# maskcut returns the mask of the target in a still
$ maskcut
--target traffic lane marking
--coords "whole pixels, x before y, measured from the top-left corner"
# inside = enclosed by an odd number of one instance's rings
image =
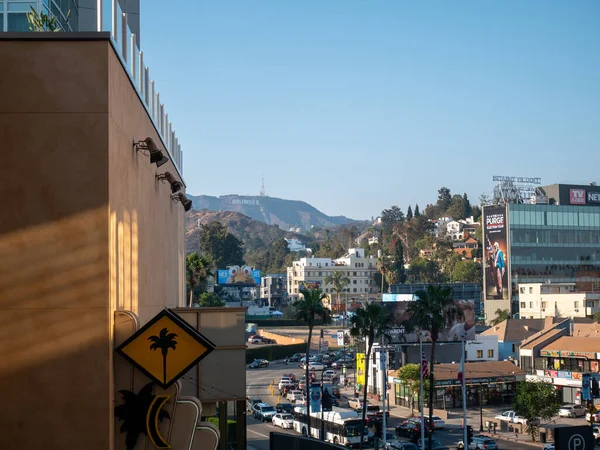
[[[265,438],[269,439],[269,436],[266,435],[255,431],[251,429],[246,430],[248,431],[255,434]]]

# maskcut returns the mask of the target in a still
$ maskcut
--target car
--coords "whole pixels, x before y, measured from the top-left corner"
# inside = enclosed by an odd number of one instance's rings
[[[286,376],[282,376],[278,384],[278,389],[281,391],[283,387],[284,386],[292,384],[292,382],[290,378]]]
[[[437,439],[436,438],[432,438],[432,443],[431,450],[447,450],[447,447],[441,444],[441,442]],[[417,444],[417,445],[420,449],[421,446],[421,439],[418,439]],[[429,448],[428,445],[428,439],[426,439],[425,446],[425,448]]]
[[[542,450],[555,450],[555,444],[553,443],[546,443],[542,448]]]
[[[596,445],[600,445],[600,425],[594,425],[593,428],[593,435],[595,442]]]
[[[472,440],[468,447],[468,450],[497,450],[498,448],[497,442],[487,436],[481,435],[473,436]],[[464,444],[462,440],[457,443],[457,449],[464,449]]]
[[[336,371],[331,369],[328,369],[323,371],[323,377],[329,377],[333,379],[334,378],[338,376],[337,372]]]
[[[246,409],[248,413],[252,413],[253,412],[253,408],[255,404],[263,402],[261,398],[259,397],[247,397],[247,400]]]
[[[562,406],[559,410],[558,415],[561,417],[568,417],[573,418],[578,417],[585,416],[586,412],[585,408],[580,405],[568,404]]]
[[[309,364],[308,366],[309,370],[320,371],[324,370],[326,367],[323,363],[313,362],[309,362]]]
[[[299,399],[304,395],[302,390],[293,390],[289,392],[288,393],[286,399],[294,403],[297,399]]]
[[[285,377],[289,378],[292,382],[296,382],[297,380],[296,375],[292,373],[284,373],[282,376],[282,378]]]
[[[276,412],[275,408],[271,405],[266,403],[256,403],[253,408],[253,417],[258,420],[265,422],[267,421],[271,421]]]
[[[275,408],[277,413],[292,413],[293,411],[293,405],[290,403],[277,403],[276,407]]]
[[[421,424],[419,419],[409,419],[396,427],[396,435],[400,437],[403,436],[409,438],[411,441],[416,443],[421,437]],[[429,437],[429,428],[426,422],[424,431],[425,437]]]
[[[432,416],[432,419],[433,425],[436,430],[439,429],[444,429],[445,427],[445,423],[443,419],[442,419],[438,416]]]
[[[295,353],[295,354],[291,356],[288,360],[290,362],[299,362],[301,358],[302,358],[306,355],[302,353]]]
[[[265,344],[277,344],[277,341],[274,339],[270,338],[262,337],[262,343]]]
[[[248,368],[253,369],[255,368],[268,367],[269,363],[267,360],[261,359],[256,359],[250,364],[249,364]]]
[[[300,398],[296,399],[295,404],[296,405],[307,405],[307,399],[305,395],[302,395]]]
[[[273,416],[272,421],[273,425],[275,426],[279,426],[284,429],[289,429],[293,428],[293,418],[292,414],[286,413],[278,413]]]
[[[405,440],[395,439],[393,440],[386,441],[386,450],[421,450],[416,444]]]
[[[587,412],[585,416],[586,421],[590,422],[593,420],[594,423],[600,422],[600,411],[597,411],[593,413]]]
[[[348,404],[350,409],[354,409],[354,410],[363,408],[363,399],[359,398],[360,397],[356,397],[348,400]],[[369,404],[368,400],[367,399],[367,404]]]
[[[259,335],[253,335],[248,338],[248,343],[256,344],[260,344],[263,343],[263,338]]]

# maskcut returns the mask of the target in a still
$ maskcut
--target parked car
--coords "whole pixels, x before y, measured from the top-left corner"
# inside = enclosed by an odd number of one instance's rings
[[[270,338],[262,337],[262,343],[265,344],[277,344],[277,341],[274,339]]]
[[[278,384],[278,389],[281,391],[283,387],[284,386],[292,384],[292,382],[290,378],[286,376],[282,376]]]
[[[296,382],[297,380],[297,378],[295,374],[291,373],[286,373],[282,374],[282,377],[288,377],[292,382]]]
[[[329,377],[333,378],[337,376],[337,372],[335,370],[329,369],[327,369],[323,371],[323,377]]]
[[[600,411],[597,411],[593,413],[587,412],[585,416],[586,421],[591,422],[593,418],[593,422],[595,423],[600,422]]]
[[[596,445],[600,445],[600,425],[594,425],[593,428],[593,434],[595,442]]]
[[[284,429],[289,429],[293,428],[293,418],[292,414],[286,413],[278,413],[273,416],[272,421],[273,425],[278,426],[279,426]]]
[[[300,405],[304,406],[307,405],[307,399],[305,395],[302,395],[300,398],[296,399],[295,404],[296,405]]]
[[[586,412],[585,408],[580,405],[568,404],[562,406],[559,410],[558,415],[561,417],[578,417],[585,416]]]
[[[292,413],[293,411],[293,405],[290,403],[278,403],[275,408],[277,413]]]
[[[523,417],[522,416],[518,416],[514,411],[511,410],[503,412],[501,415],[497,415],[496,414],[495,419],[499,420],[506,421],[513,423],[517,423],[526,424],[527,420]]]
[[[262,403],[262,399],[259,397],[247,397],[246,411],[249,413],[252,413],[254,405],[258,403]]]
[[[434,429],[444,429],[445,427],[445,423],[443,419],[442,419],[438,416],[432,416],[432,420]]]
[[[290,362],[299,362],[301,358],[302,358],[306,355],[302,353],[295,353],[295,354],[291,356],[288,360]]]
[[[542,450],[555,450],[555,444],[553,443],[546,443],[542,448]]]
[[[473,436],[471,443],[468,446],[468,450],[497,450],[498,448],[496,441],[487,436],[483,435],[479,435],[477,436]],[[462,440],[457,443],[457,449],[465,449],[464,444]]]
[[[267,360],[261,359],[256,359],[250,364],[249,364],[248,368],[253,369],[255,368],[268,367],[269,363]]]
[[[256,344],[260,344],[263,343],[263,340],[261,336],[259,335],[253,335],[248,338],[248,343]]]
[[[409,438],[411,441],[416,443],[421,437],[421,424],[420,420],[416,419],[409,419],[396,427],[396,435],[400,437],[403,436]],[[429,428],[426,422],[424,431],[425,437],[429,437]]]
[[[253,417],[258,420],[265,422],[267,421],[271,421],[276,412],[275,408],[271,405],[266,403],[256,403],[253,408]]]

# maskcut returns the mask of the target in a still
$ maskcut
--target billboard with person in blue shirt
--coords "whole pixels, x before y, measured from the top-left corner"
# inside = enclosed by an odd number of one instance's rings
[[[235,265],[226,270],[217,270],[217,285],[260,285],[261,281],[261,270],[255,270],[249,266],[241,266]]]

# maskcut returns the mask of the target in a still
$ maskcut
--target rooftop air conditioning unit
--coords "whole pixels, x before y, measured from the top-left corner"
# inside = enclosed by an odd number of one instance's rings
[[[574,309],[574,312],[579,312],[579,309]]]

